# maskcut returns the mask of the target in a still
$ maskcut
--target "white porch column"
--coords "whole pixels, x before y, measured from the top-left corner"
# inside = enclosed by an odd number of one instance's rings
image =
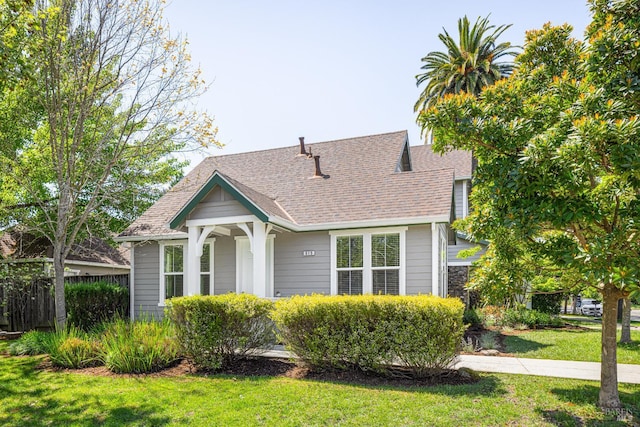
[[[187,252],[185,255],[187,258],[185,275],[186,277],[186,295],[200,295],[200,262],[206,237],[217,227],[214,225],[210,225],[208,226],[188,226],[188,247]]]
[[[432,294],[436,296],[440,296],[439,271],[439,232],[437,224],[433,221],[431,224],[432,250],[432,260],[431,264],[432,272]]]
[[[253,263],[253,286],[254,294],[260,297],[267,297],[266,264],[266,237],[267,235],[266,224],[261,221],[253,221],[253,237],[252,241]]]
[[[185,275],[186,275],[186,284],[185,295],[195,295],[199,294],[199,286],[198,279],[200,275],[200,258],[197,254],[197,245],[199,237],[199,231],[200,227],[195,226],[191,227],[188,227],[188,247],[185,255],[187,259]]]

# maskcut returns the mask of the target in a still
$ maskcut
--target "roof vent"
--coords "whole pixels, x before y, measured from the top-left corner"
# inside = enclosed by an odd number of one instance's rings
[[[302,155],[307,156],[308,154],[305,148],[304,137],[299,137],[300,147],[300,151],[299,155]]]
[[[320,156],[318,155],[314,155],[313,158],[315,162],[315,173],[314,178],[318,177],[320,178],[324,177],[324,176],[321,171],[320,166]]]

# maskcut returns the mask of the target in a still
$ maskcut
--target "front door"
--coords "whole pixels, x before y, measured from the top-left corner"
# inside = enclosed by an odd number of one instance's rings
[[[249,239],[245,237],[236,237],[236,288],[238,293],[253,293],[253,255],[251,251]],[[267,237],[266,254],[266,271],[267,297],[273,297],[273,281],[274,243],[273,234]]]

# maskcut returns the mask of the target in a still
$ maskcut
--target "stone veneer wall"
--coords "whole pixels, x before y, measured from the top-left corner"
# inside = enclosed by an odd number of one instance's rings
[[[458,297],[464,302],[467,307],[475,307],[478,301],[478,297],[476,292],[466,290],[465,286],[469,280],[470,266],[448,266],[448,295],[451,297]]]

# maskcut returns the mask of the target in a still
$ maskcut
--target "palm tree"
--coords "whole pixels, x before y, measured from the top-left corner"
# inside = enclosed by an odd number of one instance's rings
[[[427,85],[424,89],[414,107],[415,112],[422,111],[432,106],[445,94],[465,92],[478,95],[484,87],[491,85],[500,79],[510,75],[514,66],[512,62],[498,62],[499,59],[508,56],[516,56],[517,52],[511,49],[511,44],[506,42],[496,45],[496,39],[512,25],[502,25],[498,27],[489,24],[488,18],[478,18],[471,29],[467,16],[458,20],[459,40],[458,44],[443,27],[444,34],[439,34],[439,38],[447,48],[447,52],[431,52],[421,60],[425,64],[420,68],[426,72],[416,76],[418,86],[427,81]]]

